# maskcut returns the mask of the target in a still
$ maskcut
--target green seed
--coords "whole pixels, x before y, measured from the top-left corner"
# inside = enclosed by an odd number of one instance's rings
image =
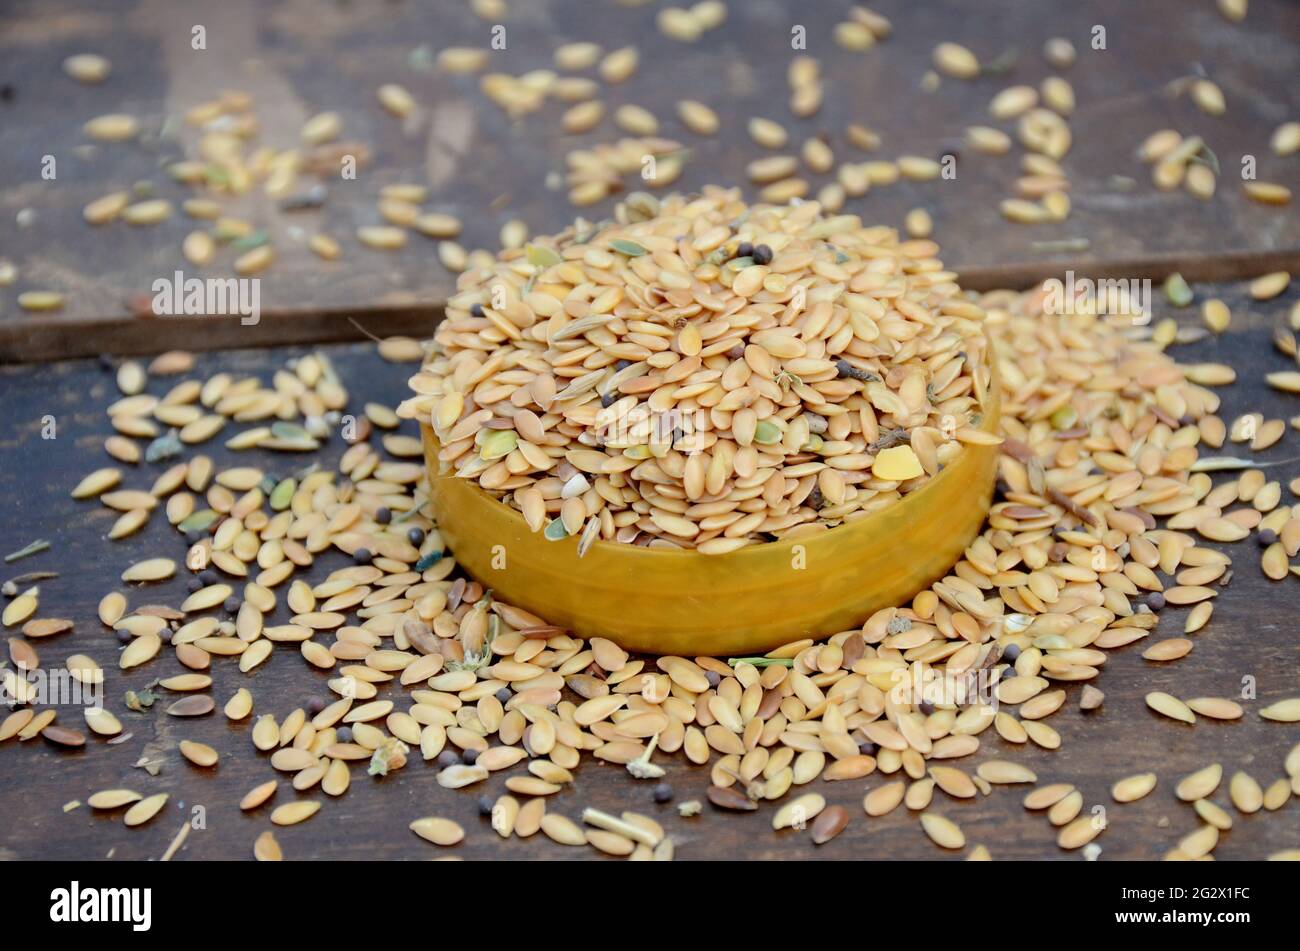
[[[779,442],[782,436],[780,428],[776,424],[770,420],[762,420],[756,424],[754,438],[755,442],[765,445],[770,445]]]
[[[1060,408],[1053,413],[1050,418],[1051,424],[1055,430],[1064,430],[1072,428],[1078,420],[1078,414],[1076,409],[1071,404]]]
[[[288,508],[296,488],[296,481],[290,477],[279,482],[270,494],[270,507],[276,511],[282,511]]]
[[[526,248],[526,258],[529,263],[540,269],[544,269],[562,263],[562,257],[552,249],[541,245],[529,244]]]
[[[1175,272],[1168,277],[1162,286],[1163,293],[1168,301],[1176,307],[1185,307],[1192,303],[1194,293],[1180,273]]]
[[[480,447],[480,458],[484,460],[493,460],[503,458],[517,447],[518,439],[516,432],[512,430],[497,430],[484,438]]]
[[[177,525],[178,530],[185,534],[191,531],[205,531],[218,517],[218,513],[210,509],[204,509],[191,514]]]
[[[633,241],[621,238],[611,239],[610,245],[612,249],[624,255],[631,257],[635,257],[644,255],[648,253],[647,249],[641,245]]]

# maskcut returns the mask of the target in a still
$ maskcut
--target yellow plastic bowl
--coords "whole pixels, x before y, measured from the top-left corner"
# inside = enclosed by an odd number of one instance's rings
[[[752,545],[718,556],[688,550],[650,549],[614,542],[596,541],[579,560],[576,536],[552,542],[531,531],[519,512],[489,495],[472,481],[438,473],[438,442],[431,427],[423,425],[423,435],[433,514],[446,543],[465,570],[498,597],[585,637],[604,636],[630,650],[659,654],[733,656],[760,652],[803,637],[822,636],[855,627],[880,608],[902,604],[948,571],[979,531],[991,501],[997,465],[997,446],[967,445],[941,473],[894,504],[852,522],[805,538]],[[984,407],[982,429],[997,432],[999,409],[994,381]]]

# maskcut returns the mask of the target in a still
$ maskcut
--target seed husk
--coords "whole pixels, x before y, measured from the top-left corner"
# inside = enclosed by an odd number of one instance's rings
[[[158,581],[171,577],[175,571],[175,562],[167,558],[154,558],[139,562],[131,566],[122,573],[121,580],[128,582]]]
[[[1252,280],[1248,287],[1251,297],[1257,300],[1267,300],[1277,297],[1286,290],[1290,282],[1290,274],[1284,271],[1278,271],[1263,275]]]
[[[262,805],[276,792],[277,784],[275,780],[270,780],[255,787],[242,797],[239,804],[239,808],[244,811],[249,811]]]
[[[541,818],[541,831],[556,843],[569,846],[578,846],[586,844],[586,837],[582,829],[570,819],[557,813],[547,813]]]
[[[86,84],[98,84],[107,79],[111,72],[111,64],[109,60],[97,54],[89,53],[81,53],[67,57],[62,64],[64,72],[73,79]]]
[[[989,783],[1000,784],[1032,783],[1037,781],[1036,774],[1029,768],[1012,762],[1000,760],[991,760],[983,763],[977,768],[977,775]]]
[[[809,793],[798,797],[783,806],[774,816],[772,822],[772,827],[777,830],[796,826],[802,828],[805,824],[818,816],[826,806],[825,798],[815,793]]]
[[[135,638],[123,651],[119,657],[119,667],[124,670],[143,664],[155,657],[161,649],[162,643],[158,635],[150,633]]]
[[[1101,828],[1095,817],[1091,815],[1087,815],[1075,819],[1064,826],[1058,835],[1058,846],[1064,849],[1071,850],[1083,847],[1093,840],[1101,832]]]
[[[62,307],[64,302],[64,297],[60,292],[39,290],[20,293],[17,298],[17,302],[22,309],[34,312],[46,312],[56,310]]]
[[[299,800],[294,802],[284,804],[274,809],[270,817],[273,824],[284,826],[294,825],[312,817],[320,808],[320,802],[311,800]]]
[[[952,77],[962,79],[973,79],[980,74],[980,64],[976,56],[968,48],[952,42],[942,42],[933,49],[932,59],[935,67],[941,72]]]
[[[123,820],[126,826],[134,827],[144,824],[153,818],[162,808],[170,796],[166,793],[159,793],[135,802],[125,814]]]
[[[219,757],[217,751],[210,746],[198,742],[185,740],[180,742],[179,747],[180,751],[185,758],[196,765],[202,767],[211,767],[217,764]]]
[[[1245,772],[1240,770],[1233,774],[1229,784],[1229,794],[1234,806],[1243,814],[1252,814],[1259,811],[1263,807],[1264,801],[1264,793],[1256,780]]]
[[[412,114],[416,108],[415,100],[405,88],[396,84],[385,84],[378,89],[377,94],[380,103],[386,111],[399,118],[405,118]]]
[[[1222,766],[1216,763],[1205,767],[1183,778],[1176,786],[1175,793],[1180,800],[1190,802],[1210,796],[1214,793],[1222,779]]]
[[[1160,692],[1151,692],[1146,695],[1147,706],[1154,711],[1172,719],[1187,723],[1195,723],[1196,718],[1194,713],[1180,700],[1166,693]]]
[[[254,856],[257,861],[264,862],[278,862],[283,860],[283,853],[280,845],[271,830],[264,830],[257,838],[254,843]]]
[[[115,736],[121,733],[122,729],[120,721],[110,712],[101,707],[86,707],[83,712],[87,724],[94,733],[104,736]]]
[[[1229,720],[1238,719],[1244,714],[1240,704],[1225,698],[1194,698],[1186,701],[1186,705],[1195,713],[1214,719]]]
[[[92,809],[109,810],[118,808],[141,800],[141,794],[127,789],[110,789],[97,792],[88,797],[87,803]]]
[[[1260,716],[1267,720],[1290,723],[1300,722],[1300,697],[1296,697],[1274,702],[1260,711]]]
[[[1157,783],[1157,777],[1155,773],[1149,772],[1131,776],[1116,782],[1112,788],[1112,795],[1115,801],[1122,803],[1134,802],[1143,798],[1153,790]]]
[[[965,847],[966,841],[965,835],[957,824],[946,818],[934,813],[924,812],[919,816],[922,827],[926,834],[935,844],[947,849],[958,850]]]
[[[82,130],[86,136],[93,140],[103,142],[118,142],[127,140],[135,137],[139,130],[139,123],[134,117],[126,114],[106,114],[94,118],[85,123]]]
[[[411,822],[409,828],[422,838],[437,845],[446,846],[455,845],[464,839],[464,830],[460,825],[449,819],[437,817],[425,817]]]

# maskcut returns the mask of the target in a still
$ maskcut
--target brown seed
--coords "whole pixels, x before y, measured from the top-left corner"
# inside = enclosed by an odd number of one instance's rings
[[[811,836],[814,844],[819,845],[826,843],[841,833],[850,821],[850,815],[841,805],[830,805],[814,821],[811,828]]]
[[[51,724],[40,731],[43,737],[54,744],[67,747],[77,747],[84,746],[86,739],[84,734],[74,729]]]
[[[707,791],[707,797],[712,804],[721,809],[736,811],[753,811],[757,810],[757,804],[733,787],[721,787],[712,784]]]

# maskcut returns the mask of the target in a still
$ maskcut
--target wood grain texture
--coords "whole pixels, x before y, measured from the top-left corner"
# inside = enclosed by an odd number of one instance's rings
[[[92,5],[76,0],[17,0],[0,11],[0,82],[11,91],[0,110],[0,252],[19,266],[20,281],[0,291],[0,361],[148,350],[175,345],[210,348],[357,337],[350,315],[379,333],[406,332],[436,316],[454,285],[431,241],[417,234],[398,253],[365,249],[354,240],[356,227],[378,222],[375,201],[383,184],[418,181],[432,190],[426,208],[463,216],[465,247],[495,248],[502,223],[518,217],[537,232],[555,231],[575,216],[562,191],[547,186],[571,148],[620,138],[610,119],[582,137],[558,134],[559,102],[512,122],[480,92],[478,76],[447,76],[414,60],[450,45],[486,46],[490,27],[460,2],[232,0],[194,10],[168,0],[122,0]],[[1249,203],[1235,181],[1243,153],[1257,156],[1259,177],[1300,189],[1296,160],[1272,157],[1267,140],[1278,124],[1300,114],[1300,6],[1280,0],[1258,0],[1243,25],[1229,25],[1208,2],[1097,0],[1081,3],[1000,0],[972,9],[958,0],[880,0],[875,6],[894,21],[893,36],[863,54],[834,45],[830,33],[848,5],[732,4],[727,23],[691,46],[667,39],[653,26],[657,7],[570,0],[510,3],[506,49],[492,53],[489,70],[515,74],[551,66],[554,47],[570,39],[639,47],[642,65],[634,77],[601,93],[608,106],[644,104],[692,154],[677,188],[744,182],[744,165],[762,152],[744,133],[745,119],[760,114],[785,123],[794,149],[810,136],[827,134],[840,160],[957,154],[955,180],[876,187],[846,208],[870,221],[898,224],[912,207],[930,210],[948,262],[971,288],[1022,285],[1068,268],[1098,275],[1157,277],[1177,268],[1193,278],[1224,280],[1281,266],[1300,271],[1300,226],[1293,211]],[[194,224],[181,216],[147,229],[115,223],[93,230],[81,220],[81,207],[104,193],[152,180],[157,195],[179,202],[188,190],[165,179],[161,167],[197,135],[179,119],[187,109],[233,87],[252,93],[267,146],[294,148],[302,121],[322,109],[341,113],[345,139],[366,144],[372,158],[354,182],[327,177],[328,203],[319,211],[290,212],[250,195],[229,204],[271,235],[279,260],[262,277],[262,323],[248,328],[231,318],[192,321],[143,317],[153,281],[184,266],[179,244]],[[1050,72],[1039,50],[1053,34],[1071,38],[1080,58],[1066,74],[1077,92],[1073,148],[1066,160],[1074,211],[1066,222],[1024,227],[1001,220],[997,202],[1012,194],[1021,149],[996,159],[962,148],[965,127],[988,123],[987,102],[1013,82],[1036,84]],[[1204,135],[1225,170],[1214,202],[1155,190],[1133,151],[1146,134],[1164,126]],[[791,119],[785,77],[793,25],[806,26],[809,52],[823,63],[827,104],[814,118]],[[971,82],[945,80],[936,93],[920,89],[934,45],[945,39],[965,43],[986,62],[1018,50],[1013,70]],[[142,142],[84,148],[83,122],[111,110],[137,114],[148,132]],[[1202,70],[1224,89],[1229,111],[1211,119],[1167,84]],[[62,74],[59,64],[68,54],[90,50],[109,56],[116,68],[106,84],[83,87]],[[705,101],[723,117],[719,135],[705,139],[685,131],[674,111],[682,97]],[[384,82],[402,82],[420,102],[419,116],[405,125],[379,109],[374,91]],[[34,288],[55,288],[68,296],[61,313],[32,315],[17,310],[16,295]],[[333,234],[346,248],[343,261],[323,263],[302,244],[314,229]],[[853,151],[842,135],[851,120],[878,130],[884,146],[874,155]],[[1061,253],[1036,250],[1036,242],[1087,237],[1087,250]],[[203,276],[228,276],[235,252],[225,248]],[[207,50],[189,48],[195,19],[207,27]],[[59,161],[56,181],[40,179],[41,159],[48,153]],[[1106,27],[1107,49],[1090,49],[1092,27]],[[1138,180],[1132,191],[1114,191],[1116,174]],[[35,212],[29,227],[15,224],[21,209]]]
[[[183,540],[158,515],[140,537],[114,544],[102,539],[113,517],[93,502],[73,502],[67,492],[84,473],[109,463],[100,446],[110,431],[102,409],[113,397],[112,375],[89,360],[0,369],[7,413],[0,422],[0,550],[10,552],[39,537],[51,540],[52,550],[3,568],[4,577],[37,569],[58,570],[60,578],[41,582],[44,612],[74,618],[77,630],[36,644],[45,667],[57,667],[70,653],[88,653],[109,671],[108,704],[133,737],[117,747],[94,737],[79,751],[61,751],[40,740],[0,743],[0,791],[10,816],[0,833],[0,855],[18,858],[157,858],[195,806],[205,809],[206,828],[191,833],[177,860],[248,858],[273,806],[299,798],[283,777],[273,802],[248,815],[237,810],[240,796],[275,773],[249,740],[253,719],[231,725],[221,714],[180,721],[162,714],[170,695],[144,715],[125,710],[122,693],[182,670],[169,652],[123,675],[116,669],[118,643],[96,618],[96,604],[127,564],[150,554],[183,555]],[[1300,726],[1262,722],[1256,711],[1270,701],[1300,693],[1300,651],[1296,651],[1296,578],[1270,584],[1259,571],[1255,543],[1221,546],[1234,560],[1235,578],[1217,597],[1215,614],[1187,658],[1164,666],[1142,660],[1142,643],[1112,652],[1097,685],[1107,694],[1103,709],[1086,715],[1078,710],[1079,685],[1069,686],[1067,705],[1048,721],[1064,738],[1060,751],[1012,747],[987,730],[979,755],[955,764],[970,770],[982,758],[1008,758],[1036,769],[1041,782],[1071,781],[1083,791],[1087,806],[1104,805],[1110,826],[1097,840],[1103,859],[1157,858],[1198,825],[1194,813],[1171,792],[1178,778],[1212,761],[1249,772],[1265,786],[1282,774],[1283,756],[1300,738]],[[593,858],[592,849],[565,849],[540,836],[502,841],[477,814],[476,798],[504,792],[503,773],[474,788],[453,792],[436,786],[433,769],[415,757],[405,769],[378,781],[354,766],[352,788],[342,800],[325,800],[320,813],[300,826],[275,830],[288,859],[427,858],[442,853],[471,858]],[[664,822],[682,859],[944,858],[904,808],[877,820],[864,816],[860,799],[885,777],[810,786],[848,809],[853,821],[839,838],[817,849],[801,831],[771,832],[771,804],[750,815],[721,814],[706,804],[702,816],[685,820],[651,801],[650,783],[633,781],[623,769],[584,759],[573,787],[552,798],[547,807],[577,820],[584,806],[645,811]],[[1300,292],[1263,304],[1252,303],[1237,286],[1197,286],[1198,297],[1222,296],[1236,312],[1231,333],[1173,351],[1182,362],[1216,360],[1238,367],[1239,382],[1221,389],[1224,420],[1250,410],[1285,419],[1300,412],[1300,398],[1268,391],[1261,376],[1291,363],[1271,347],[1270,336]],[[985,844],[996,858],[1067,859],[1045,818],[1022,809],[1023,786],[960,803],[937,793],[933,809],[961,824],[970,845]],[[292,645],[278,645],[269,661],[247,676],[230,660],[214,660],[212,693],[219,706],[241,685],[252,690],[256,713],[283,715],[326,691],[323,673],[307,667]],[[1279,812],[1239,816],[1215,852],[1222,859],[1254,859],[1300,844],[1300,802],[1294,798]],[[385,364],[366,346],[336,346],[326,349],[350,389],[354,408],[371,399],[393,405],[403,396],[408,368]],[[1259,692],[1240,723],[1175,724],[1148,711],[1141,698],[1152,689],[1193,696],[1238,696],[1249,676]],[[165,810],[148,825],[129,831],[118,813],[62,812],[63,803],[111,786],[172,793]],[[273,349],[204,355],[194,374],[205,377],[218,370],[268,377],[298,350]],[[407,831],[409,821],[429,814],[454,818],[468,831],[461,845],[440,850]],[[1117,806],[1108,795],[1114,780],[1149,769],[1161,777],[1154,793],[1136,804]],[[663,756],[678,801],[704,797],[708,773]],[[210,744],[222,754],[216,770],[199,770],[182,760],[176,746],[184,738]],[[185,581],[129,590],[130,603],[180,603]],[[1186,609],[1168,609],[1150,640],[1180,635]],[[1261,460],[1295,460],[1300,435],[1290,430]],[[244,454],[278,474],[288,473],[305,460]],[[145,753],[159,755],[165,765],[156,779],[132,765]],[[143,465],[125,477],[129,485],[149,485],[159,467]],[[1300,464],[1292,461],[1267,472],[1285,483],[1300,474]],[[344,561],[333,552],[308,574],[316,580]],[[42,417],[56,416],[58,438],[41,439]],[[236,458],[216,444],[204,448],[222,465]],[[59,720],[80,725],[80,711],[64,708]],[[321,461],[334,464],[342,448],[335,440]],[[400,701],[406,692],[393,688],[380,693]],[[1198,316],[1189,308],[1178,319],[1194,324]],[[1157,299],[1156,319],[1171,312]],[[1226,785],[1214,798],[1227,806]],[[270,620],[284,621],[283,605]]]

